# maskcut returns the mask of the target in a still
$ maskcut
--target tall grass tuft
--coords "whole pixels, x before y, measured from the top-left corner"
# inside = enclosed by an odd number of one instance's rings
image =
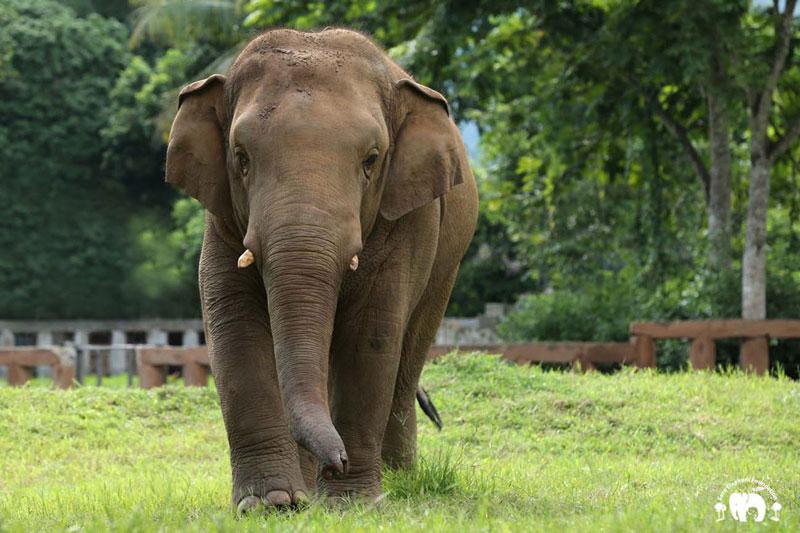
[[[439,448],[432,453],[419,457],[412,468],[399,470],[385,470],[384,475],[384,485],[390,498],[403,499],[410,499],[423,496],[428,497],[443,497],[466,492],[472,492],[481,481],[472,478],[465,473],[463,454],[451,449]]]

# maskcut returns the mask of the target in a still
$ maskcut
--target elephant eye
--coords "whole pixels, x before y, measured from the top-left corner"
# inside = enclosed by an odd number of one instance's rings
[[[235,156],[236,154],[236,159],[239,170],[242,176],[246,176],[249,170],[249,160],[247,156],[243,151],[237,150]]]
[[[363,167],[366,174],[370,174],[378,158],[378,153],[373,151],[363,162]]]

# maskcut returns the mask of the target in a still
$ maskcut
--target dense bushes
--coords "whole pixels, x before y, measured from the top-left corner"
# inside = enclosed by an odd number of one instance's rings
[[[671,279],[652,289],[641,286],[638,279],[624,271],[607,277],[604,283],[591,286],[585,290],[559,290],[523,296],[497,329],[506,341],[627,341],[629,322],[644,320],[680,320],[714,318],[736,318],[740,316],[740,272],[731,270],[726,272]],[[768,318],[797,318],[800,314],[800,276],[785,262],[790,258],[774,251],[770,258],[768,294]],[[773,368],[781,367],[792,377],[800,377],[800,341],[771,340],[770,357]],[[658,363],[661,368],[672,370],[685,368],[688,363],[688,343],[681,341],[658,341]],[[718,364],[731,365],[738,363],[739,343],[733,339],[717,342]]]
[[[102,148],[97,135],[106,122],[110,89],[128,59],[125,28],[120,23],[94,15],[81,19],[57,3],[41,0],[5,0],[0,8],[0,25],[7,48],[3,55],[0,80],[0,205],[2,212],[0,239],[0,315],[4,318],[27,317],[115,316],[123,299],[120,284],[125,275],[128,258],[126,228],[127,202],[118,184],[104,178],[99,171]]]
[[[553,291],[525,296],[520,299],[514,311],[508,315],[499,326],[499,332],[504,339],[511,341],[538,340],[579,341],[619,341],[628,339],[628,319],[635,314],[637,303],[636,294],[631,292],[630,284],[609,278],[607,284],[590,286],[581,291]]]
[[[151,66],[144,58],[132,57],[127,48],[128,30],[120,22],[92,14],[80,18],[61,4],[47,0],[6,0],[0,4],[0,209],[0,318],[121,318],[143,316],[199,316],[195,268],[198,248],[197,209],[190,204],[173,205],[177,194],[163,183],[164,128],[161,124],[165,97],[173,98],[190,70],[207,60],[202,51],[166,53]]]

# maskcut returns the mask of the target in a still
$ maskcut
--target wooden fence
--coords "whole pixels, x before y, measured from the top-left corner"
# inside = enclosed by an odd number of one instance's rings
[[[433,346],[428,354],[430,359],[438,357],[457,349],[461,351],[482,351],[500,354],[503,359],[520,364],[545,363],[563,363],[584,371],[594,369],[597,364],[636,364],[634,347],[629,343],[608,343],[554,342],[552,343],[530,343],[520,344],[460,346]],[[210,370],[210,364],[206,347],[187,348],[171,347],[139,347],[136,351],[136,363],[141,387],[150,388],[164,385],[168,367],[182,367],[185,386],[206,386]]]
[[[480,351],[498,354],[505,360],[519,364],[556,363],[568,364],[575,368],[583,371],[595,369],[597,364],[634,364],[638,366],[642,366],[638,360],[634,346],[630,343],[616,342],[533,342],[531,343],[521,343],[490,345],[433,346],[429,353],[429,359],[436,358],[455,350],[464,352],[473,351]]]
[[[687,339],[691,341],[690,362],[693,369],[714,369],[716,362],[716,339],[742,338],[740,359],[742,368],[762,375],[769,369],[768,338],[800,338],[800,320],[710,320],[703,321],[653,322],[638,322],[630,324],[631,342],[544,342],[486,345],[432,346],[428,358],[435,358],[454,350],[495,352],[505,360],[520,364],[549,363],[569,364],[576,370],[587,371],[604,364],[630,364],[643,368],[656,366],[656,339]],[[92,351],[127,350],[131,357],[127,366],[130,386],[134,372],[138,374],[141,388],[149,388],[164,385],[169,367],[181,367],[186,386],[205,386],[208,382],[210,367],[206,346],[188,347],[126,345],[81,346],[77,349],[78,369],[82,367],[80,361]],[[22,385],[28,380],[34,367],[44,365],[52,367],[56,386],[67,389],[76,377],[75,350],[67,347],[38,348],[30,347],[0,348],[0,365],[9,366],[8,379],[10,385]],[[101,367],[97,366],[97,384],[102,382]],[[77,375],[78,381],[83,382],[83,375]]]
[[[59,388],[69,388],[75,378],[75,367],[74,363],[75,353],[74,349],[55,346],[57,347],[24,347],[0,348],[0,365],[9,367],[7,377],[9,385],[16,386],[24,385],[31,377],[34,368],[38,366],[50,366],[54,380],[54,385]]]
[[[731,320],[676,321],[672,322],[638,322],[630,324],[630,331],[636,350],[638,360],[655,363],[656,353],[655,339],[691,339],[690,361],[693,369],[714,369],[716,362],[716,339],[741,338],[740,365],[745,369],[761,375],[769,370],[768,338],[800,338],[800,320],[752,320],[736,319]]]
[[[168,367],[182,367],[182,374],[186,386],[207,386],[210,370],[210,364],[207,350],[205,346],[191,348],[173,347],[140,347],[136,349],[136,361],[139,377],[140,386],[147,389],[163,385],[166,379]]]

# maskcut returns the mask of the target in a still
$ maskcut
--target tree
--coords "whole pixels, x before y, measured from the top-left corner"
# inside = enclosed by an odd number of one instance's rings
[[[608,32],[617,43],[639,33],[637,56],[646,69],[626,68],[635,84],[656,84],[655,96],[651,97],[657,113],[664,124],[680,143],[706,188],[708,204],[709,265],[712,270],[730,268],[730,217],[731,205],[732,127],[749,134],[749,188],[747,198],[746,232],[742,262],[742,317],[757,319],[766,318],[766,277],[767,219],[771,171],[800,135],[800,112],[791,105],[797,94],[796,84],[780,82],[797,69],[790,54],[796,33],[794,14],[796,1],[786,1],[782,12],[777,1],[768,9],[753,8],[748,2],[707,0],[700,2],[636,2],[612,9],[609,20],[618,22]],[[690,128],[670,110],[669,102],[682,92],[705,100],[706,136],[692,135]],[[708,145],[710,168],[696,144]]]
[[[123,23],[130,13],[131,9],[128,0],[59,0],[60,3],[70,8],[80,17],[84,17],[92,13],[96,13],[104,17],[116,19]]]
[[[753,62],[753,74],[747,81],[746,89],[749,114],[750,144],[750,174],[745,247],[742,262],[742,317],[752,319],[765,319],[767,311],[767,281],[766,277],[767,221],[770,191],[770,175],[777,160],[784,156],[800,135],[800,113],[791,119],[776,115],[776,98],[788,99],[784,92],[797,93],[796,85],[780,88],[780,82],[790,68],[798,68],[790,56],[791,44],[796,38],[796,26],[794,16],[797,0],[786,0],[783,12],[779,9],[779,2],[775,0],[771,9],[766,14],[767,29],[756,27],[750,38],[756,42],[754,48],[758,49],[759,33],[766,30],[772,37],[764,53],[757,53],[750,58]],[[783,134],[773,140],[770,131],[778,120],[782,120],[785,128]]]
[[[663,2],[645,0],[640,2],[624,2],[609,8],[601,34],[603,38],[591,57],[593,62],[602,68],[598,79],[617,80],[616,85],[626,87],[634,93],[630,97],[644,99],[660,122],[674,138],[703,188],[706,200],[708,251],[708,266],[714,270],[730,268],[732,256],[731,241],[731,172],[732,150],[731,121],[736,112],[737,90],[729,75],[734,51],[740,47],[739,21],[747,11],[747,3],[743,1],[716,0]]]
[[[0,201],[3,213],[0,234],[0,317],[86,317],[115,315],[123,298],[121,286],[127,271],[126,199],[120,187],[100,174],[101,147],[98,134],[106,122],[110,90],[129,57],[124,44],[128,33],[121,24],[94,14],[78,19],[70,9],[48,0],[5,0],[0,7],[0,26],[3,30],[2,42],[10,43],[0,78]]]
[[[132,15],[133,26],[131,34],[131,43],[135,48],[146,39],[156,44],[172,46],[191,46],[198,43],[209,42],[231,47],[243,38],[241,31],[242,14],[239,8],[239,2],[235,0],[137,0],[137,6]]]
[[[598,2],[594,0],[515,2],[476,0],[457,2],[343,0],[329,3],[282,0],[188,2],[184,0],[146,0],[137,18],[142,35],[175,43],[200,42],[230,44],[244,36],[242,29],[286,26],[307,29],[343,24],[367,31],[419,80],[447,93],[456,119],[473,121],[480,128],[485,178],[479,241],[492,246],[501,234],[511,239],[515,266],[521,261],[533,288],[578,290],[590,283],[602,283],[615,273],[632,269],[639,274],[626,277],[658,294],[666,286],[697,283],[697,270],[709,276],[740,267],[733,259],[742,245],[738,229],[744,220],[743,205],[756,199],[739,186],[747,161],[745,139],[753,144],[746,93],[760,93],[776,51],[772,11],[755,8],[745,0]],[[796,78],[790,55],[773,93],[767,133],[782,190],[795,191],[791,186],[793,117],[800,109],[790,82]],[[234,34],[202,22],[214,12],[233,16]],[[479,281],[486,265],[477,261],[461,278]],[[461,295],[481,292],[468,287]],[[477,251],[468,261],[483,257]]]

